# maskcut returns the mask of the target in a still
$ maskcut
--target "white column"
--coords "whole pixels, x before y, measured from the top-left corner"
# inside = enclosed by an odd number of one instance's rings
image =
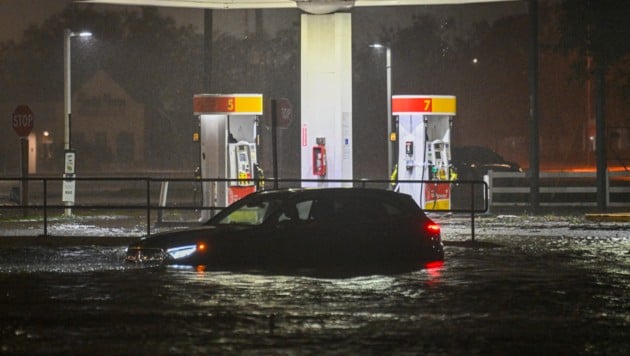
[[[316,138],[324,137],[327,154],[327,175],[323,179],[353,179],[352,144],[352,63],[351,40],[351,15],[347,13],[336,13],[328,15],[313,15],[303,14],[301,20],[301,137],[301,178],[306,179],[317,179],[312,170],[312,148],[316,143]],[[303,186],[317,186],[322,184],[307,183]]]

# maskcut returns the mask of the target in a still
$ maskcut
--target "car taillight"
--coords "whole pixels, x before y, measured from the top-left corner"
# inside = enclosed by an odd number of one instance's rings
[[[432,269],[439,269],[443,267],[444,263],[444,261],[430,261],[425,264],[425,268],[429,270]]]
[[[424,227],[425,231],[426,232],[432,235],[439,235],[441,231],[440,226],[436,223],[432,221],[430,221],[426,223]]]

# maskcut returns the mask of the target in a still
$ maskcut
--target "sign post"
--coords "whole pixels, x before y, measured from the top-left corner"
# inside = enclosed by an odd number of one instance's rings
[[[277,150],[278,146],[277,137],[277,131],[278,127],[285,129],[289,126],[292,120],[292,106],[290,101],[287,98],[271,99],[271,124],[270,124],[272,132],[272,157],[273,165],[274,189],[278,189],[278,177],[279,173],[278,166],[278,154]]]
[[[24,206],[23,215],[27,217],[28,213],[26,206],[28,205],[28,182],[26,178],[28,178],[28,168],[29,162],[28,158],[29,146],[28,136],[33,128],[34,122],[34,115],[30,108],[26,105],[18,105],[12,115],[12,126],[13,128],[20,138],[20,163],[21,177],[22,179],[20,183],[20,204]]]
[[[75,178],[75,161],[76,155],[74,151],[70,150],[65,152],[64,178],[62,186],[62,201],[67,205],[73,205],[75,201],[76,182],[74,178]],[[71,208],[65,208],[65,215],[68,216],[72,215]]]

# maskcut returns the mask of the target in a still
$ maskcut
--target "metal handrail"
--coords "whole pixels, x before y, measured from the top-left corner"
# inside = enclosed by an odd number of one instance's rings
[[[156,200],[151,200],[151,190],[154,183],[171,182],[190,182],[194,183],[213,182],[242,182],[242,179],[217,178],[165,178],[143,177],[28,177],[24,178],[18,177],[0,178],[0,182],[11,181],[24,184],[33,181],[42,181],[42,204],[27,204],[5,205],[0,205],[0,209],[23,209],[26,215],[26,210],[43,210],[44,236],[48,236],[48,214],[50,209],[105,209],[110,210],[115,209],[146,210],[147,236],[151,235],[151,209],[160,212],[164,210],[219,210],[225,207],[207,207],[196,205],[188,205],[172,207],[160,206]],[[144,182],[145,199],[143,204],[48,204],[48,189],[50,182],[60,182],[62,181],[77,181]],[[458,184],[470,186],[471,202],[470,209],[435,209],[434,212],[471,213],[471,235],[474,242],[474,213],[484,213],[488,211],[488,184],[484,181],[465,180],[451,181],[417,180],[397,180],[399,181],[376,179],[329,179],[267,178],[265,179],[246,179],[254,182],[258,186],[264,185],[269,186],[273,185],[274,189],[264,189],[273,190],[278,187],[280,183],[287,184],[296,184],[300,186],[304,183],[350,184],[354,187],[367,188],[368,185],[380,184],[390,189],[393,183],[425,184]],[[475,188],[479,185],[483,185],[483,209],[475,209]]]

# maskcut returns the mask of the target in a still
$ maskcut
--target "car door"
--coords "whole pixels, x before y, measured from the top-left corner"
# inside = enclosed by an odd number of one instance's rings
[[[336,215],[344,222],[339,230],[344,232],[340,238],[341,250],[346,252],[350,262],[354,262],[364,265],[382,266],[389,263],[394,263],[402,256],[408,252],[410,238],[412,238],[413,224],[409,218],[411,215],[411,211],[405,211],[405,207],[397,204],[395,200],[382,195],[367,193],[338,198]]]
[[[302,197],[285,201],[277,215],[270,223],[270,229],[267,240],[269,246],[264,247],[268,258],[266,262],[268,266],[274,266],[282,268],[299,268],[312,265],[313,257],[313,250],[317,248],[315,235],[318,235],[318,227],[316,223],[310,219],[311,211],[315,198],[308,196]]]

